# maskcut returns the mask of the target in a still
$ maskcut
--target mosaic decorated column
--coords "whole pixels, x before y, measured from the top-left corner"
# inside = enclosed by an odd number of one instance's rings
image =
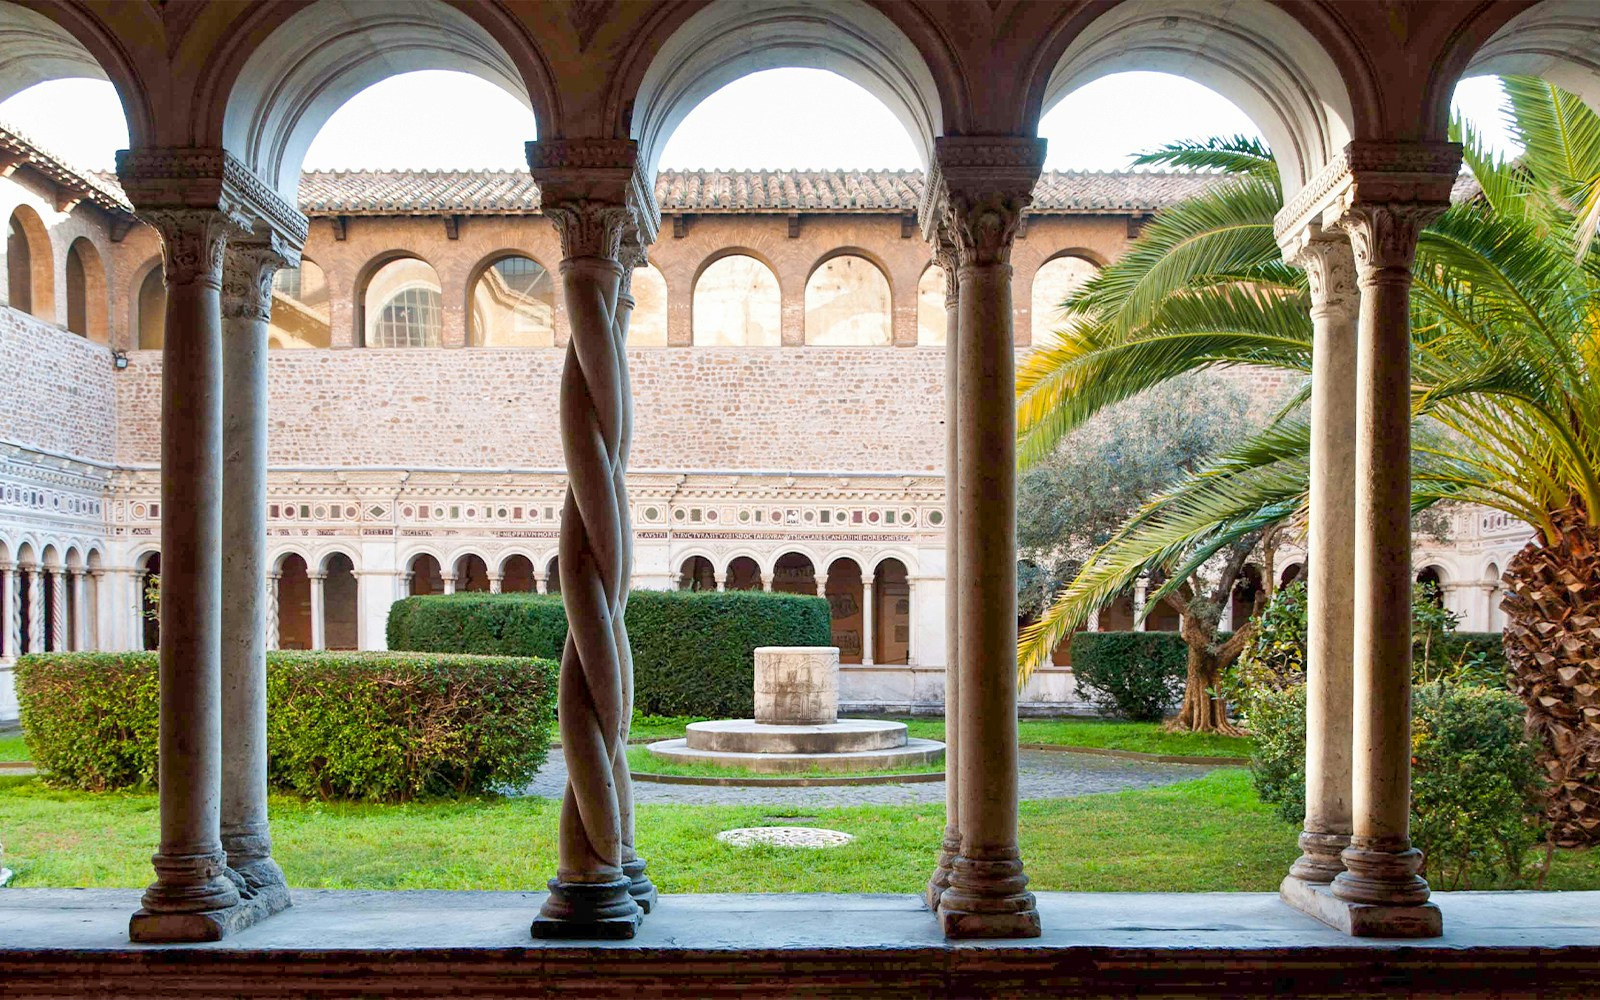
[[[69,632],[70,612],[67,581],[69,573],[65,567],[59,565],[49,572],[49,581],[50,595],[49,608],[50,612],[48,624],[50,650],[56,652],[67,651],[69,647]]]
[[[229,868],[241,878],[244,895],[266,897],[276,909],[289,905],[285,877],[272,856],[267,804],[266,650],[277,645],[277,574],[267,574],[268,342],[273,279],[278,269],[298,263],[298,253],[282,239],[254,236],[248,241],[231,241],[225,254],[222,305],[224,327],[223,526],[226,542],[222,563],[222,698],[223,762],[220,828]]]
[[[1310,461],[1311,465],[1307,558],[1307,686],[1306,811],[1299,843],[1303,855],[1291,867],[1290,877],[1311,883],[1328,883],[1345,868],[1340,853],[1349,846],[1351,829],[1351,790],[1352,662],[1355,537],[1355,380],[1347,376],[1357,347],[1356,316],[1359,304],[1353,254],[1346,235],[1319,231],[1302,242],[1290,261],[1306,269],[1312,302],[1313,348]]]
[[[957,429],[960,423],[957,354],[960,312],[957,250],[947,227],[938,221],[932,239],[934,260],[945,275],[946,342],[945,355],[946,465],[945,476],[945,620],[946,672],[944,693],[945,720],[946,825],[934,873],[926,890],[930,909],[937,911],[940,897],[948,885],[952,864],[961,847],[959,739],[960,695],[960,608],[961,568],[958,490],[960,455]]]
[[[623,290],[622,244],[631,227],[638,227],[640,245],[650,242],[657,217],[648,187],[639,175],[633,141],[546,141],[527,144],[530,167],[541,186],[544,214],[554,222],[561,238],[563,295],[571,330],[561,388],[560,416],[569,483],[560,530],[559,565],[561,593],[570,625],[562,660],[558,699],[561,738],[569,775],[560,818],[557,876],[549,882],[550,895],[531,927],[535,937],[626,938],[634,936],[643,914],[628,870],[624,813],[631,798],[626,767],[618,773],[618,759],[624,752],[632,689],[631,666],[623,614],[632,543],[624,481],[631,404],[617,303]]]
[[[45,648],[45,622],[44,573],[41,565],[36,562],[21,568],[28,594],[28,615],[26,639],[23,652],[43,652]]]
[[[1443,205],[1411,202],[1354,203],[1341,220],[1353,246],[1361,293],[1356,374],[1356,457],[1353,775],[1352,843],[1341,853],[1345,868],[1332,882],[1332,894],[1347,903],[1419,908],[1428,901],[1429,887],[1419,874],[1422,859],[1409,838],[1411,735],[1411,624],[1412,602],[1410,480],[1410,305],[1411,269],[1419,231],[1442,210]]]
[[[938,175],[929,182],[943,198],[942,212],[958,256],[959,331],[957,343],[959,544],[961,549],[959,739],[962,844],[937,910],[942,930],[950,938],[1038,937],[1040,917],[1025,876],[1017,842],[1016,603],[1014,346],[1009,253],[1041,168],[1045,143],[1035,138],[941,137],[935,146]]]

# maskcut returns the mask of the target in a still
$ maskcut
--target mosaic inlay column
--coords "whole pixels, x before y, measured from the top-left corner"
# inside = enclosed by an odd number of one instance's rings
[[[624,816],[631,798],[627,769],[617,764],[624,752],[633,679],[623,614],[632,543],[623,478],[631,403],[617,307],[626,269],[620,261],[623,238],[637,226],[641,244],[650,242],[657,216],[648,188],[637,174],[636,145],[630,141],[547,141],[528,144],[529,165],[542,188],[543,212],[556,226],[562,242],[563,295],[571,330],[560,392],[560,417],[569,484],[561,520],[558,565],[569,630],[563,653],[558,698],[561,738],[569,775],[560,818],[557,877],[531,931],[538,937],[633,937],[643,915],[631,873],[623,868],[632,858]]]
[[[49,572],[50,599],[49,604],[49,646],[51,651],[58,652],[67,651],[69,647],[69,626],[70,612],[67,581],[69,573],[65,567],[58,565]]]

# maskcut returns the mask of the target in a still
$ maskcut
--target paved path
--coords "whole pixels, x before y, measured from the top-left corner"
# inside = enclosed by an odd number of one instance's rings
[[[727,787],[666,784],[639,781],[634,783],[635,803],[670,803],[696,805],[796,805],[814,808],[876,804],[944,803],[945,795],[944,781],[893,785],[797,787]],[[1212,769],[1205,766],[1128,761],[1082,754],[1023,750],[1019,759],[1021,799],[1050,799],[1163,785],[1196,778]],[[566,768],[560,750],[552,748],[549,760],[523,794],[554,798],[561,796],[566,780]]]

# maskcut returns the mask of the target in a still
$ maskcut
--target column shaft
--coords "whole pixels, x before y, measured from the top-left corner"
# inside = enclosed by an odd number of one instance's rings
[[[308,573],[310,601],[311,623],[311,647],[315,650],[326,649],[325,583],[326,574],[321,572]]]
[[[862,592],[862,638],[861,663],[865,666],[875,665],[875,588],[874,581],[866,575],[872,571],[863,568],[864,578]]]
[[[1306,812],[1299,845],[1303,853],[1291,869],[1291,876],[1315,883],[1329,883],[1344,867],[1340,854],[1349,844],[1351,829],[1352,666],[1355,536],[1356,428],[1356,386],[1350,372],[1357,351],[1355,265],[1348,239],[1337,233],[1330,238],[1308,241],[1294,260],[1306,269],[1312,296],[1313,346],[1307,582],[1307,685]]]
[[[0,629],[4,630],[0,637],[0,650],[5,657],[13,659],[19,655],[21,638],[20,625],[20,604],[17,591],[19,580],[18,571],[14,565],[8,564],[0,567],[0,587],[4,588],[0,596]]]
[[[958,485],[960,462],[958,430],[960,422],[957,351],[960,329],[958,266],[955,247],[947,230],[940,228],[935,241],[935,259],[945,274],[946,341],[945,348],[945,490],[945,629],[946,671],[944,688],[946,804],[946,824],[936,867],[927,890],[930,908],[936,911],[944,889],[948,886],[952,865],[961,848],[960,797],[960,652],[961,638],[960,617],[962,573],[959,527]]]
[[[40,564],[35,563],[30,567],[25,567],[23,572],[28,590],[28,614],[26,644],[23,652],[43,652],[45,648],[45,608],[43,570]]]
[[[67,582],[68,572],[64,567],[57,566],[49,575],[50,596],[49,645],[52,651],[60,652],[69,650],[70,622],[70,611]]]
[[[71,648],[80,651],[90,649],[90,623],[91,619],[87,585],[88,577],[84,570],[79,569],[72,572],[71,622]]]

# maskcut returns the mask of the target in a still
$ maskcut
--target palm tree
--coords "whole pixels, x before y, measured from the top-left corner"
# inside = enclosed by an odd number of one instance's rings
[[[1589,251],[1600,217],[1600,117],[1574,96],[1535,79],[1507,78],[1514,131],[1527,150],[1515,163],[1490,156],[1468,126],[1456,124],[1478,192],[1441,216],[1419,240],[1413,298],[1414,510],[1452,500],[1480,504],[1515,516],[1534,528],[1534,540],[1506,566],[1507,653],[1555,788],[1550,809],[1560,843],[1592,842],[1600,834],[1600,529],[1600,263]],[[1238,364],[1264,365],[1309,374],[1311,332],[1303,277],[1281,264],[1270,238],[1275,176],[1246,144],[1231,140],[1173,146],[1142,158],[1144,162],[1215,164],[1231,171],[1228,181],[1205,197],[1157,216],[1136,247],[1067,303],[1076,325],[1027,359],[1018,378],[1020,451],[1025,462],[1048,451],[1089,414],[1184,371]],[[1022,638],[1018,664],[1026,677],[1063,635],[1144,571],[1164,570],[1170,587],[1252,533],[1302,515],[1306,497],[1308,434],[1296,397],[1266,430],[1149,501],[1089,562]]]

